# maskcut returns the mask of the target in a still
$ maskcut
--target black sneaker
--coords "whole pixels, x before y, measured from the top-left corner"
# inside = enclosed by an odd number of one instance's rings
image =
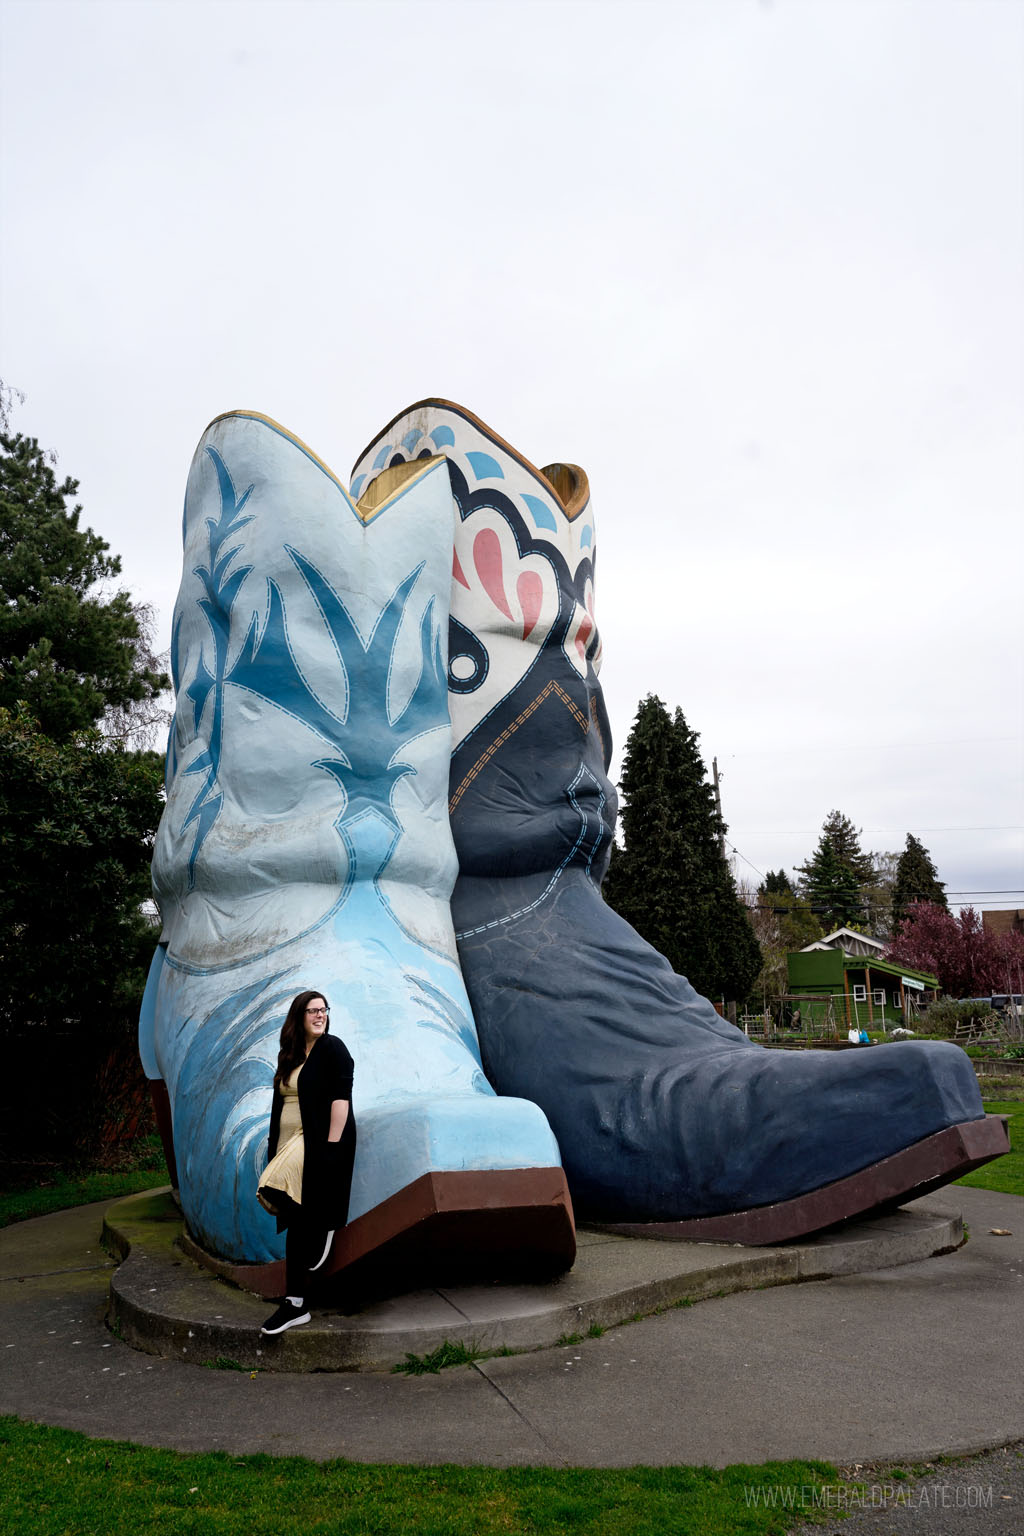
[[[261,1334],[269,1336],[281,1334],[288,1329],[311,1321],[311,1313],[303,1306],[297,1306],[286,1298],[261,1328]]]
[[[321,1255],[317,1262],[310,1266],[310,1273],[317,1271],[325,1262],[330,1254],[332,1247],[335,1234],[334,1230],[327,1231],[325,1244]]]

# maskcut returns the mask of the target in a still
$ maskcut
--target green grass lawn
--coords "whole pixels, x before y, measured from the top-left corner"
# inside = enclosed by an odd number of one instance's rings
[[[0,1193],[0,1228],[19,1221],[99,1200],[116,1198],[166,1184],[169,1176],[157,1136],[151,1136],[141,1143],[129,1167],[111,1171],[87,1169],[49,1172],[43,1177],[36,1176]]]
[[[957,1183],[971,1187],[987,1189],[1002,1193],[1024,1196],[1024,1104],[1020,1101],[985,1101],[985,1108],[988,1113],[1009,1115],[1009,1132],[1012,1150],[1002,1157],[963,1177]]]
[[[0,1498],[5,1536],[291,1536],[497,1536],[528,1532],[530,1536],[669,1536],[779,1536],[813,1513],[814,1490],[840,1487],[835,1467],[819,1462],[770,1463],[760,1467],[603,1469],[418,1467],[311,1461],[264,1456],[185,1455],[118,1442],[91,1440],[77,1433],[0,1418]],[[772,1489],[779,1504],[788,1496],[796,1508],[771,1508]]]

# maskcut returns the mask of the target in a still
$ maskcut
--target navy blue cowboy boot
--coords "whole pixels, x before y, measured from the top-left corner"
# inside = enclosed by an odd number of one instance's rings
[[[574,465],[553,465],[540,472],[468,411],[430,399],[397,417],[362,455],[351,490],[358,496],[387,466],[444,453],[457,510],[449,646],[449,680],[453,741],[449,810],[460,868],[452,905],[461,964],[477,1023],[485,1070],[497,1090],[541,1105],[557,1137],[577,1216],[616,1224],[664,1223],[669,1234],[758,1242],[777,1241],[933,1188],[1007,1149],[1003,1122],[986,1121],[973,1068],[959,1047],[912,1042],[870,1052],[781,1052],[764,1049],[731,1025],[600,897],[614,830],[617,797],[607,776],[612,744],[598,674],[600,647],[593,611],[594,532],[586,475]]]

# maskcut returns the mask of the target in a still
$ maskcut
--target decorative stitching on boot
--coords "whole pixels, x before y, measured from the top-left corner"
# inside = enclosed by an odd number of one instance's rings
[[[541,894],[532,903],[471,929],[456,932],[456,940],[469,938],[518,920],[538,908],[548,897],[584,842],[589,825],[587,813],[579,804],[575,792],[582,779],[586,776],[600,790],[599,782],[585,764],[581,765],[567,789],[570,802],[581,818],[580,831],[570,852],[554,872]],[[596,836],[585,866],[589,875],[594,857],[604,837],[604,829],[601,819],[606,797],[599,792]]]
[[[501,733],[484,752],[467,774],[449,801],[449,815],[453,812],[463,795],[478,775],[499,749],[545,700],[552,692],[556,693],[577,721],[583,733],[588,734],[590,722],[568,694],[555,680],[550,680],[542,691]]]

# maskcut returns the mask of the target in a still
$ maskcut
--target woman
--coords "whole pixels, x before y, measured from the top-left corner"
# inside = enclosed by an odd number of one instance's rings
[[[278,1219],[278,1230],[286,1229],[286,1297],[260,1331],[273,1336],[310,1321],[307,1300],[311,1275],[322,1267],[331,1252],[335,1232],[346,1223],[356,1142],[355,1122],[351,1110],[353,1061],[342,1040],[329,1035],[329,1008],[322,994],[309,989],[294,997],[282,1028],[269,1133],[269,1161],[258,1187],[258,1199]]]

